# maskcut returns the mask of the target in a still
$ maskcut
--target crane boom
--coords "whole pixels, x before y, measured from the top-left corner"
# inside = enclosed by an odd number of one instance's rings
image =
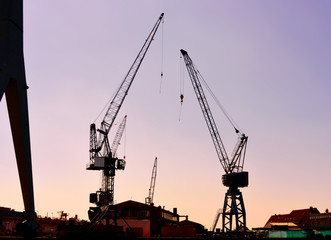
[[[202,87],[200,81],[200,76],[199,72],[188,55],[186,51],[182,49],[181,52],[185,62],[191,81],[199,103],[201,108],[213,142],[219,159],[221,163],[223,168],[227,174],[234,172],[241,172],[243,169],[244,160],[244,156],[243,151],[245,153],[247,141],[248,137],[244,134],[241,134],[239,138],[238,142],[234,148],[231,160],[229,159],[222,141],[215,122],[206,98]],[[235,127],[236,133],[240,132]]]
[[[154,163],[153,167],[151,179],[149,191],[148,197],[145,198],[145,204],[153,205],[154,204],[153,200],[154,194],[155,186],[157,171],[157,159],[156,157]]]
[[[147,51],[162,20],[164,14],[162,13],[158,19],[152,30],[148,36],[145,42],[134,61],[124,79],[111,102],[103,119],[100,129],[98,129],[99,135],[96,143],[92,141],[96,141],[96,137],[92,134],[96,134],[96,131],[91,131],[92,135],[90,137],[90,146],[93,148],[90,148],[90,159],[92,162],[95,157],[99,156],[99,152],[104,148],[103,154],[109,154],[110,150],[108,139],[108,134],[120,109],[134,79],[145,56]],[[91,126],[91,130],[93,128],[94,122]]]
[[[220,136],[215,122],[205,95],[199,79],[199,71],[195,67],[191,59],[188,55],[186,51],[182,49],[181,52],[185,62],[191,81],[199,103],[201,108],[213,142],[216,150],[217,154],[222,166],[227,174],[229,170],[229,160],[224,146]]]

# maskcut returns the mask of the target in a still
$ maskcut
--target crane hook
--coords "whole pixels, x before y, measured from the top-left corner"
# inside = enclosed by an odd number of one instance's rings
[[[182,94],[180,95],[181,103],[183,103],[184,95]]]

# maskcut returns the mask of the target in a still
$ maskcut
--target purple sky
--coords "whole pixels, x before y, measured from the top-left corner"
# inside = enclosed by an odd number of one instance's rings
[[[165,12],[165,23],[159,29],[118,116],[117,123],[127,114],[127,128],[118,152],[119,157],[126,155],[127,165],[125,172],[118,172],[115,181],[115,195],[116,203],[132,199],[141,202],[147,197],[154,157],[158,157],[158,170],[154,202],[170,210],[176,206],[179,213],[210,228],[217,210],[222,207],[226,189],[221,182],[221,176],[224,172],[219,162],[206,125],[185,69],[184,104],[179,122],[180,100],[180,48],[186,50],[215,94],[241,128],[249,137],[245,167],[250,175],[250,186],[243,190],[248,227],[262,227],[271,215],[313,206],[322,211],[330,207],[329,175],[331,164],[330,158],[331,86],[331,1],[188,1],[113,1],[61,0],[55,1],[29,0],[24,3],[24,39],[26,74],[29,87],[28,93],[36,211],[41,215],[56,216],[58,211],[64,210],[71,216],[78,214],[80,218],[87,219],[89,194],[100,188],[100,173],[84,170],[89,160],[89,126],[95,119],[120,84],[160,14]],[[23,206],[5,101],[3,97],[0,107],[1,196],[0,205],[23,211]],[[221,112],[210,99],[210,105],[229,156],[236,142],[236,136]],[[163,34],[163,63],[164,75],[160,92],[160,82],[162,30]],[[100,118],[95,123],[100,126]]]

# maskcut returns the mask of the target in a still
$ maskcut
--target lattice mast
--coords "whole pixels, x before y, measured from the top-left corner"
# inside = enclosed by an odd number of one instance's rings
[[[110,149],[114,158],[115,156],[116,158],[118,146],[120,145],[121,139],[125,129],[127,117],[127,115],[125,115],[125,116],[120,124],[116,133],[112,144]],[[114,199],[114,176],[109,176],[103,172],[102,175],[102,191],[104,191],[106,193],[110,193]],[[104,203],[106,204],[110,204],[109,201],[108,203]],[[108,198],[106,197],[106,199],[110,199]]]
[[[202,77],[197,69],[194,65],[193,62],[185,50],[181,50],[182,55],[190,77],[192,84],[200,106],[214,145],[220,162],[225,172],[225,173],[222,177],[223,184],[229,188],[225,196],[223,210],[222,214],[223,224],[222,228],[223,232],[239,231],[246,230],[246,215],[242,195],[238,188],[247,187],[248,185],[248,172],[244,172],[243,169],[247,141],[248,137],[243,133],[241,133],[235,126],[234,128],[239,137],[231,158],[228,157],[208,103],[201,85],[200,79],[203,80]],[[234,228],[231,221],[235,220],[236,225]]]

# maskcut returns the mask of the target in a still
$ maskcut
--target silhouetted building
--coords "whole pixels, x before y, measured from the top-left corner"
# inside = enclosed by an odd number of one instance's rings
[[[328,208],[325,212],[325,213],[314,214],[310,214],[309,219],[309,221],[311,229],[320,230],[331,230],[331,213],[329,213]]]
[[[86,221],[82,221],[78,219],[76,214],[75,218],[71,218],[68,220],[65,218],[53,218],[37,216],[34,220],[38,227],[36,230],[36,234],[39,236],[51,236],[53,237],[59,235],[59,230],[63,229],[64,226],[69,225],[81,225],[86,224]],[[24,227],[23,223],[24,219],[20,217],[3,215],[2,216],[1,211],[9,211],[16,212],[12,209],[4,207],[0,207],[0,236],[19,236],[23,235]]]
[[[117,227],[120,228],[122,232],[127,232],[132,230],[136,236],[141,237],[153,237],[157,236],[170,237],[192,237],[196,235],[196,228],[192,225],[199,226],[197,225],[203,226],[199,224],[191,222],[193,224],[179,224],[179,216],[175,207],[172,212],[164,209],[164,207],[158,206],[158,207],[130,200],[130,201],[123,202],[115,205],[115,207],[118,216],[116,220],[117,222]],[[115,225],[114,219],[110,220],[110,224]],[[116,214],[112,214],[113,218]]]
[[[187,219],[185,220],[184,220],[180,222],[179,223],[180,226],[192,226],[195,230],[196,234],[203,234],[205,233],[205,229],[204,226],[198,223],[191,221]]]
[[[291,213],[287,214],[276,214],[270,217],[266,224],[265,223],[264,229],[281,230],[307,230],[311,229],[316,230],[331,230],[331,215],[328,210],[324,213],[320,213],[317,208],[311,207],[307,209],[295,210],[291,211]]]

